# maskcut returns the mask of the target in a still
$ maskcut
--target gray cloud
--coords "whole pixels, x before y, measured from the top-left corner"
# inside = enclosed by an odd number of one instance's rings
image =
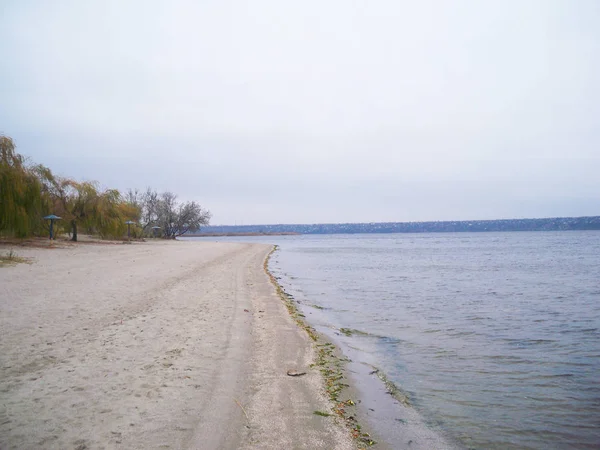
[[[152,186],[177,192],[184,198],[198,200],[214,212],[214,223],[378,221],[550,216],[598,214],[600,195],[600,134],[596,123],[600,113],[600,94],[596,80],[600,78],[600,7],[596,1],[432,1],[416,2],[370,1],[288,2],[270,1],[244,2],[74,1],[41,2],[13,0],[0,6],[0,131],[13,136],[22,152],[64,174],[95,180],[119,188]]]

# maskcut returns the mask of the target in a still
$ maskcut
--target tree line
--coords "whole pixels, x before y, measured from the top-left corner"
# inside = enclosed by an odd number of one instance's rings
[[[210,221],[211,213],[194,201],[179,202],[176,195],[171,192],[159,193],[151,188],[141,191],[131,189],[123,195],[117,189],[102,189],[98,183],[57,176],[48,168],[40,164],[29,163],[23,156],[16,152],[14,141],[8,136],[0,135],[0,235],[24,238],[31,236],[48,236],[49,231],[48,222],[42,218],[53,213],[62,218],[54,224],[59,233],[68,233],[73,241],[77,241],[78,232],[97,235],[103,238],[120,238],[127,232],[126,222],[131,221],[136,223],[131,229],[134,236],[160,236],[166,238],[174,238],[188,231],[195,231]]]

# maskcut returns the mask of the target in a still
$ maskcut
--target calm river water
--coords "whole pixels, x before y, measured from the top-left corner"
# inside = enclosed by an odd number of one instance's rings
[[[286,289],[303,305],[308,320],[335,335],[335,329],[345,328],[362,331],[342,340],[360,357],[382,369],[409,397],[426,422],[446,431],[468,448],[535,448],[600,448],[600,231],[577,232],[323,235],[247,238],[235,240],[273,242],[280,246],[270,265]]]

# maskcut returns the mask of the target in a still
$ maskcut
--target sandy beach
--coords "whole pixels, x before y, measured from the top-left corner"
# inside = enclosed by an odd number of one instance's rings
[[[31,258],[31,263],[0,268],[0,449],[131,449],[166,448],[215,449],[260,448],[351,449],[355,446],[346,428],[331,417],[313,415],[314,410],[328,411],[330,406],[323,392],[321,375],[309,366],[316,355],[307,335],[293,322],[262,267],[270,245],[196,242],[151,242],[128,245],[91,244],[67,245],[53,249],[17,248],[19,256]],[[287,376],[287,370],[306,371],[307,375],[296,377]]]

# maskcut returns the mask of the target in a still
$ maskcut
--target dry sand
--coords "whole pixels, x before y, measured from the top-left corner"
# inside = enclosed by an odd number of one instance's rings
[[[312,411],[329,409],[318,370],[308,368],[314,357],[307,335],[294,324],[261,266],[271,247],[266,245],[196,242],[155,242],[126,245],[72,245],[56,249],[16,249],[19,255],[33,258],[33,263],[0,268],[0,449],[99,449],[103,448],[142,449],[177,448],[210,449],[258,448],[263,449],[350,449],[355,447],[346,429],[333,418],[314,415]],[[286,376],[288,368],[309,372],[303,377]]]

